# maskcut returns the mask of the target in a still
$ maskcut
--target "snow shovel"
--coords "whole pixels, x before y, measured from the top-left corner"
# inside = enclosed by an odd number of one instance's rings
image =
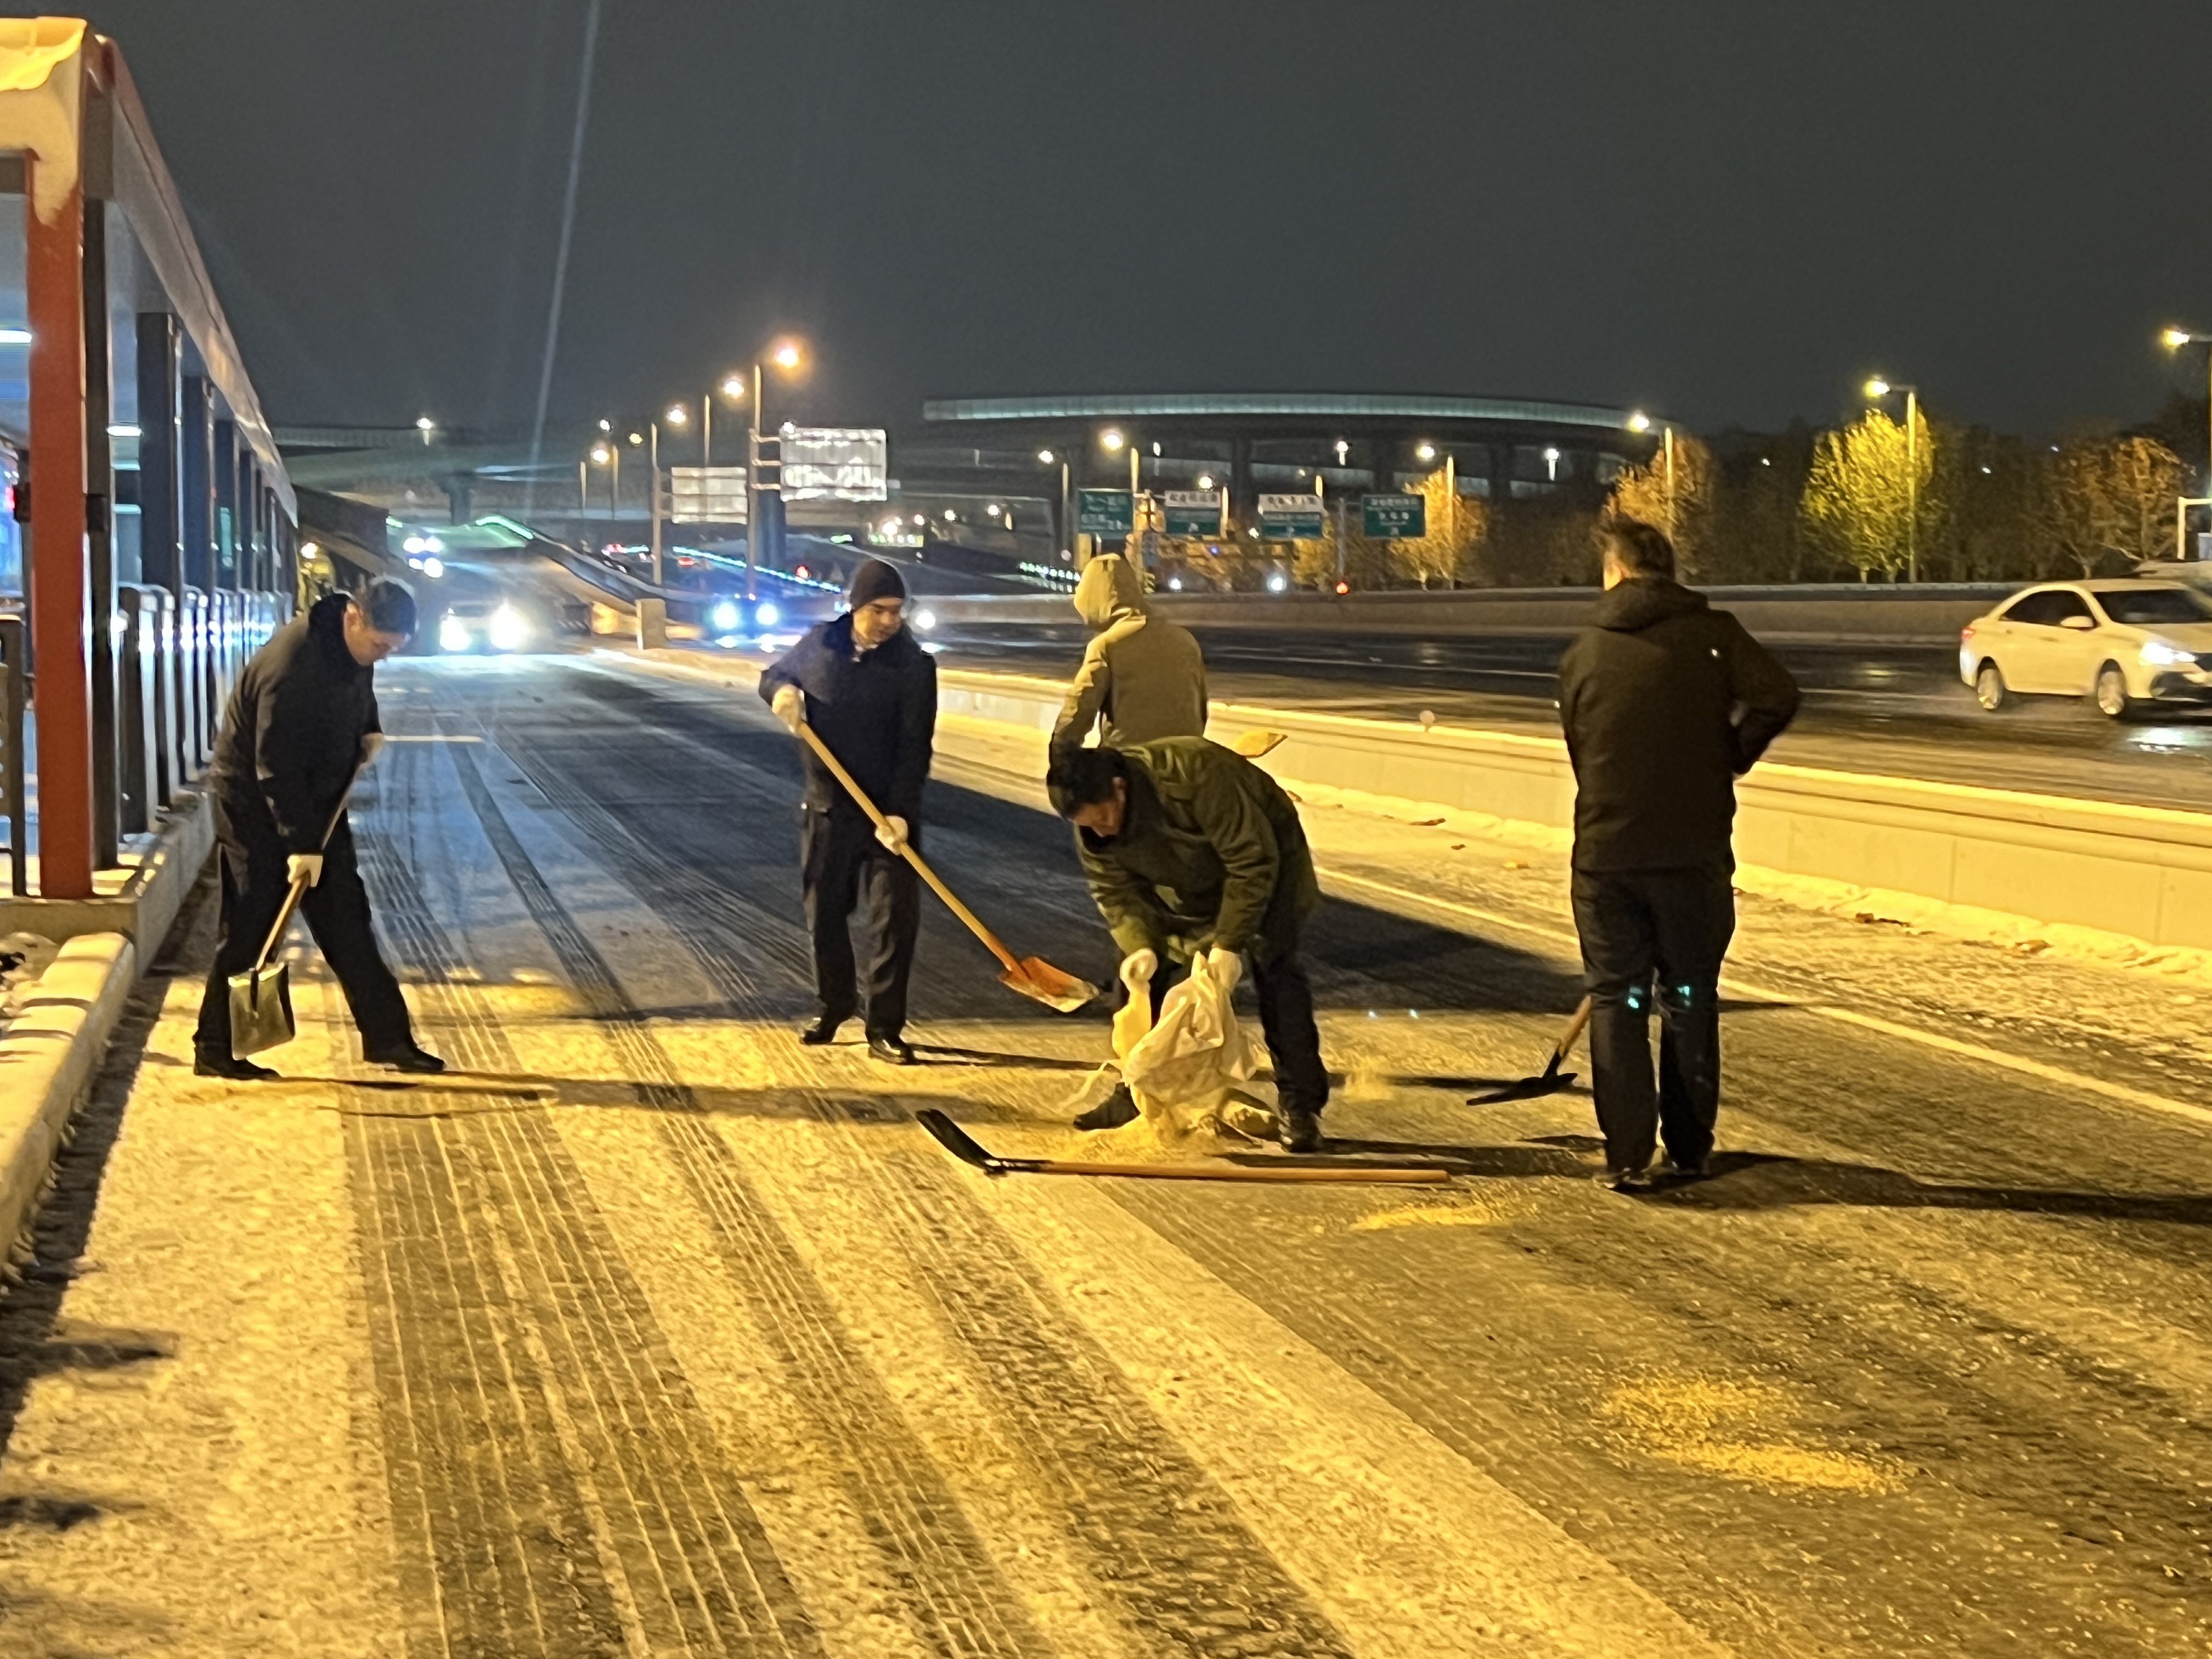
[[[1077,1012],[1100,996],[1099,988],[1034,957],[1019,958],[953,894],[913,848],[901,842],[898,851],[1002,965],[1001,982],[1012,989],[1066,1014]],[[888,821],[809,724],[801,720],[795,729],[879,830],[886,828]]]
[[[1467,1097],[1469,1105],[1499,1103],[1537,1097],[1567,1088],[1578,1074],[1559,1070],[1589,1022],[1592,1010],[1592,999],[1585,995],[1555,1045],[1542,1072],[1492,1092]]]
[[[1118,1164],[999,1157],[988,1152],[940,1110],[927,1108],[917,1114],[918,1121],[953,1156],[991,1176],[1028,1174],[1238,1182],[1393,1184],[1440,1184],[1449,1181],[1449,1171],[1440,1168],[1397,1168],[1383,1166],[1316,1165],[1287,1162],[1279,1164],[1248,1165],[1212,1162],[1181,1164]]]
[[[1255,728],[1243,732],[1229,745],[1236,753],[1246,758],[1256,760],[1265,756],[1286,739],[1287,733],[1270,730]]]
[[[269,960],[281,940],[307,889],[303,879],[293,882],[252,969],[228,977],[232,1053],[238,1060],[287,1043],[297,1035],[289,984],[289,963],[270,964]],[[357,763],[319,843],[325,848],[344,811],[361,769]]]

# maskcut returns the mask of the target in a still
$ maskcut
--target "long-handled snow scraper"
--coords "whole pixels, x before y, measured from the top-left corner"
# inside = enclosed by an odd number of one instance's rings
[[[1498,1103],[1538,1097],[1569,1087],[1578,1074],[1560,1070],[1589,1022],[1592,1010],[1592,999],[1586,994],[1577,1008],[1568,1025],[1553,1047],[1542,1072],[1493,1091],[1468,1097],[1467,1103],[1473,1105]]]
[[[301,880],[292,883],[252,969],[228,978],[232,1054],[240,1059],[289,1042],[297,1033],[289,986],[289,963],[269,964],[306,890],[307,882]],[[365,757],[343,790],[320,843],[325,848],[347,806]]]
[[[1012,1174],[1062,1175],[1110,1177],[1275,1182],[1322,1182],[1385,1184],[1439,1184],[1449,1181],[1449,1171],[1441,1168],[1412,1168],[1375,1165],[1319,1165],[1294,1162],[1250,1165],[1213,1162],[1176,1164],[1121,1164],[1000,1157],[990,1152],[939,1109],[925,1109],[917,1114],[918,1121],[953,1156],[994,1177]]]
[[[948,888],[913,848],[902,842],[898,850],[922,878],[1001,963],[1001,982],[1016,992],[1066,1014],[1080,1010],[1102,994],[1097,988],[1035,957],[1017,959],[1003,942]],[[800,721],[796,731],[879,829],[887,827],[886,818],[809,724]]]

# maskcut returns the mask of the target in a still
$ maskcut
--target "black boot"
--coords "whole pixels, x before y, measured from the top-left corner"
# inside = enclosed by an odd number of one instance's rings
[[[446,1061],[410,1040],[402,1045],[364,1050],[363,1059],[368,1063],[388,1066],[403,1072],[428,1074],[441,1073],[446,1069]]]
[[[1302,1107],[1279,1106],[1278,1111],[1279,1141],[1285,1152],[1292,1153],[1311,1153],[1319,1150],[1323,1139],[1319,1113]]]
[[[914,1066],[918,1062],[912,1047],[898,1034],[871,1034],[868,1039],[867,1052],[870,1058],[883,1063],[897,1066]]]
[[[247,1060],[219,1051],[195,1049],[194,1075],[221,1078],[239,1081],[277,1079],[281,1073]]]
[[[1079,1130],[1104,1130],[1121,1127],[1135,1120],[1140,1114],[1127,1085],[1118,1085],[1105,1099],[1073,1119],[1071,1126]]]

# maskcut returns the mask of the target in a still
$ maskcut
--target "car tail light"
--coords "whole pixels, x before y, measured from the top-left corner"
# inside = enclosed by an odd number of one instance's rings
[[[1962,644],[1972,640],[1974,636],[1976,630],[1976,623],[1969,623],[1962,628],[1960,636]]]

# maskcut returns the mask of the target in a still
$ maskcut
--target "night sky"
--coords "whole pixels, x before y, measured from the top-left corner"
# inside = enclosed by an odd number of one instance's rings
[[[1429,391],[1641,404],[1707,428],[1836,417],[1869,370],[1917,382],[1937,413],[2029,431],[2148,416],[2174,386],[2202,386],[2202,351],[2171,364],[2151,337],[2170,319],[2212,330],[2212,8],[2201,0],[1607,3],[1006,0],[606,0],[553,408],[556,417],[634,416],[710,382],[780,328],[813,340],[817,372],[781,412],[858,423],[914,419],[925,396],[1153,390]],[[525,423],[534,404],[586,0],[117,0],[89,9],[131,61],[263,395],[279,422]]]

